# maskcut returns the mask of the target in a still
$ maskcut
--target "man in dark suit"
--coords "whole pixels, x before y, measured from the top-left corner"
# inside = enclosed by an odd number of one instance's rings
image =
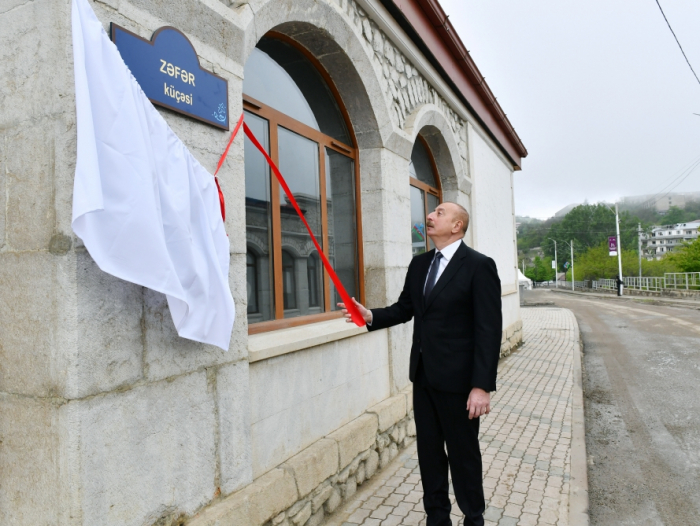
[[[468,227],[469,216],[466,210],[456,203],[445,202],[439,205],[426,219],[427,232],[436,249],[414,257],[409,265],[403,290],[397,302],[389,307],[369,310],[355,302],[366,321],[370,332],[414,320],[413,339],[410,361],[410,379],[413,383],[414,414],[417,432],[417,446],[428,526],[451,526],[448,478],[448,463],[451,473],[456,501],[465,516],[465,525],[483,526],[485,505],[482,480],[482,464],[478,438],[479,417],[490,412],[490,392],[495,390],[502,329],[501,288],[496,266],[492,259],[466,246],[462,241]]]

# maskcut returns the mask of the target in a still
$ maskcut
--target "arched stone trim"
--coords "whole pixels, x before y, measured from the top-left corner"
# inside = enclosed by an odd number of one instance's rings
[[[419,134],[424,138],[430,147],[438,169],[441,186],[446,200],[455,200],[448,196],[453,192],[460,191],[466,194],[471,194],[471,181],[466,171],[466,165],[463,161],[463,157],[458,138],[454,133],[450,122],[439,108],[431,103],[421,106],[406,119],[405,131],[411,137],[411,148]],[[410,156],[410,149],[407,155]]]
[[[372,63],[371,49],[360,37],[363,29],[352,27],[352,20],[337,6],[313,0],[270,0],[261,5],[252,6],[254,15],[246,29],[245,48],[243,55],[243,64],[261,37],[271,30],[284,34],[298,42],[313,54],[330,76],[348,113],[359,148],[364,149],[387,147],[394,132],[388,102],[385,97],[377,72]],[[379,123],[385,123],[380,128]]]
[[[267,245],[267,241],[261,236],[256,233],[246,232],[246,249],[249,247],[253,249],[255,255],[259,257],[266,255]]]

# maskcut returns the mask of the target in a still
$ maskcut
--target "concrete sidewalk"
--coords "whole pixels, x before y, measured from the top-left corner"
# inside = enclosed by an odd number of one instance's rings
[[[499,363],[498,390],[493,397],[492,412],[482,419],[480,436],[484,468],[484,485],[487,503],[485,515],[486,526],[570,525],[575,526],[587,525],[587,486],[580,357],[579,332],[574,315],[568,310],[556,308],[523,308],[522,312],[524,337],[523,346]],[[329,526],[416,526],[426,524],[415,444],[357,493],[356,499],[337,512],[325,523]],[[451,497],[453,504],[453,524],[461,524],[461,513]]]

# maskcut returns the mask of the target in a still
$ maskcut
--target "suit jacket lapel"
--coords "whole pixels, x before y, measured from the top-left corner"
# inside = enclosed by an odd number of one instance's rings
[[[429,297],[425,299],[425,309],[426,311],[434,300],[454,276],[458,270],[464,263],[467,253],[466,245],[462,242],[453,256],[445,269],[437,281]]]
[[[425,299],[423,295],[425,284],[430,267],[432,261],[435,253],[435,249],[433,249],[426,254],[417,270],[418,281],[415,284],[416,288],[415,292],[420,300],[418,303],[423,310],[425,306]]]

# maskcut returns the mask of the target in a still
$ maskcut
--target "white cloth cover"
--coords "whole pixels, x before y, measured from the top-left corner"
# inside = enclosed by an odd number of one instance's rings
[[[214,179],[189,152],[148,99],[132,75],[86,0],[72,0],[72,20],[77,116],[77,162],[74,185],[72,226],[101,270],[120,278],[166,294],[174,324],[180,336],[228,350],[235,314],[235,309],[228,281],[229,259],[229,243],[221,216],[218,194]]]

